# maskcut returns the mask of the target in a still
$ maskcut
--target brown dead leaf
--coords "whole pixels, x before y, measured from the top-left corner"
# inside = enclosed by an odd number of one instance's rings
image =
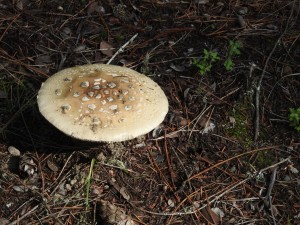
[[[111,45],[105,41],[101,41],[100,46],[100,51],[105,55],[111,57],[113,56],[113,49],[112,45]]]
[[[57,165],[53,162],[51,160],[47,160],[47,165],[53,172],[57,172],[59,169]]]
[[[200,118],[198,123],[199,123],[201,127],[206,128],[208,127],[211,122],[208,118],[204,117],[202,117]]]
[[[16,8],[20,10],[22,10],[27,7],[28,3],[28,1],[26,0],[17,0],[15,3]]]
[[[92,4],[91,2],[87,8],[87,14],[90,15],[96,12],[97,13],[105,13],[105,9],[101,6],[99,2],[92,2]]]
[[[102,205],[101,209],[102,209],[101,217],[106,220],[109,224],[124,225],[135,225],[136,223],[132,220],[131,216],[127,215],[124,209],[113,204],[107,201],[105,201],[101,200],[101,205]]]
[[[186,126],[188,124],[188,120],[185,118],[181,116],[177,116],[174,118],[174,122],[175,120],[177,122],[179,126]]]
[[[206,207],[207,208],[202,209],[201,212],[207,221],[212,224],[219,224],[220,220],[219,216],[214,213],[211,209]]]
[[[186,68],[182,65],[176,65],[172,63],[170,66],[172,69],[178,72],[182,72],[186,70]]]
[[[272,205],[271,208],[273,216],[275,217],[280,214],[279,213],[279,212],[276,206]]]
[[[130,199],[130,195],[128,193],[127,189],[125,187],[121,187],[119,193],[120,191],[120,193],[123,197],[124,199],[129,200]]]

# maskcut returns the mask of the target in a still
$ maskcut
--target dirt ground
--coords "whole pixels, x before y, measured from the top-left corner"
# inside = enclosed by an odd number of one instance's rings
[[[165,224],[300,224],[300,134],[289,120],[291,111],[300,107],[300,1],[280,0],[219,1],[211,0],[119,0],[80,1],[36,0],[0,0],[0,224],[93,224],[144,225]],[[39,112],[36,102],[36,96],[42,82],[59,70],[77,65],[96,63],[108,63],[128,67],[147,75],[161,86],[169,100],[169,112],[161,125],[146,135],[133,140],[117,143],[96,143],[76,140],[63,134],[44,119]]]

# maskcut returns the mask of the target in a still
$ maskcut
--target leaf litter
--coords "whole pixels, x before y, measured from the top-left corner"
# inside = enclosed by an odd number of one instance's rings
[[[241,223],[270,224],[285,222],[299,223],[298,189],[299,185],[299,134],[288,126],[287,119],[288,109],[299,106],[298,48],[299,44],[295,14],[298,3],[284,1],[242,4],[237,1],[226,3],[218,1],[104,1],[63,2],[32,1],[0,2],[0,24],[3,30],[0,36],[0,99],[0,128],[1,132],[0,155],[0,215],[2,223],[51,224],[93,224],[105,221],[112,224],[207,224],[212,223],[237,224]],[[44,80],[59,69],[96,62],[124,65],[144,72],[161,85],[169,98],[170,110],[163,124],[142,138],[119,144],[87,143],[78,141],[62,135],[43,120],[36,109],[34,95]],[[258,142],[251,141],[254,127],[253,118],[255,114],[253,92],[262,70],[265,70],[260,101],[260,129]],[[201,60],[204,49],[218,53],[219,58],[203,76],[192,62],[193,57]],[[224,68],[229,40],[243,42],[239,55],[231,58],[230,72]],[[86,197],[86,179],[89,173],[89,166],[92,158],[97,158],[91,177],[90,195]],[[8,146],[14,146],[19,152],[8,152]],[[275,53],[266,61],[273,47]],[[273,166],[278,168],[273,180]],[[274,48],[278,39],[281,44]],[[265,196],[272,198],[267,203]],[[278,28],[286,28],[286,33]]]

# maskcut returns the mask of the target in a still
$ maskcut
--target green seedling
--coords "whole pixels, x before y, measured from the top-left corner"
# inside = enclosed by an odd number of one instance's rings
[[[289,109],[290,111],[289,117],[290,125],[294,127],[299,133],[300,131],[300,107],[296,109],[295,108],[291,108]]]
[[[87,178],[86,179],[86,196],[85,200],[86,210],[87,212],[89,205],[89,196],[91,181],[93,170],[94,165],[95,163],[95,159],[93,158],[91,162],[89,173]]]
[[[220,59],[217,52],[214,52],[210,50],[204,49],[203,52],[203,56],[201,60],[197,59],[194,59],[192,63],[199,69],[199,73],[202,75],[204,75],[211,70],[213,63]]]
[[[239,50],[241,47],[241,43],[239,41],[229,40],[229,47],[226,59],[224,63],[224,66],[227,71],[231,71],[233,69],[234,65],[232,58],[237,55],[240,55],[240,50]]]
[[[289,214],[287,220],[287,225],[292,225],[291,219]]]

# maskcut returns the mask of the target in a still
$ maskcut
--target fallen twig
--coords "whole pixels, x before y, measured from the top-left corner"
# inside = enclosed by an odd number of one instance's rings
[[[266,195],[264,198],[264,203],[261,207],[260,209],[261,211],[264,207],[264,206],[268,208],[270,211],[271,216],[273,221],[272,221],[274,225],[276,225],[276,221],[274,216],[272,208],[273,208],[272,203],[272,198],[271,193],[275,183],[277,171],[278,167],[275,167],[272,172],[271,178]]]
[[[292,8],[288,19],[284,30],[276,42],[273,48],[269,54],[267,58],[261,75],[256,87],[255,102],[255,113],[254,132],[254,142],[256,142],[258,138],[259,134],[259,117],[260,112],[259,107],[260,103],[259,103],[261,87],[262,81],[266,72],[267,67],[272,56],[275,50],[281,41],[282,38],[285,34],[287,32],[288,26],[292,17],[293,13],[293,8],[295,4],[296,1],[293,1],[293,6]]]
[[[34,207],[29,211],[22,216],[20,217],[16,220],[11,223],[7,224],[10,225],[20,224],[21,219],[22,220],[31,214],[36,210],[38,210],[36,209],[40,206],[38,205],[37,205]]]
[[[254,142],[256,142],[258,138],[259,134],[259,116],[260,112],[259,105],[260,93],[262,81],[266,72],[267,67],[270,59],[274,52],[277,46],[280,42],[281,38],[283,37],[284,33],[282,33],[282,34],[277,41],[275,45],[267,58],[266,62],[259,80],[256,87],[255,102],[255,115],[254,132]]]
[[[125,47],[132,42],[133,42],[133,41],[138,35],[138,33],[136,33],[133,37],[122,46],[121,47],[111,58],[107,63],[108,64],[110,64],[114,59],[117,55],[124,51]]]

